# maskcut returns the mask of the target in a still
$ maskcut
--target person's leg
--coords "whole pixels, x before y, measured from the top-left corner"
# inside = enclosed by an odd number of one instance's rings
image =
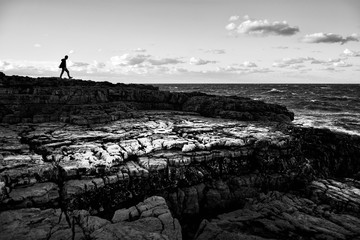
[[[63,67],[60,75],[60,77],[61,79],[64,72],[64,68]]]
[[[70,80],[72,78],[69,73],[68,69],[66,67],[65,71],[66,71],[69,78]]]

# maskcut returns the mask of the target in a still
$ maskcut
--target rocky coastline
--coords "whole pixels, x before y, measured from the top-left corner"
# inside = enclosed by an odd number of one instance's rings
[[[212,96],[201,93],[176,93],[160,91],[154,87],[146,85],[130,85],[88,81],[10,76],[0,73],[0,239],[220,239],[360,239],[360,137],[337,133],[323,129],[303,128],[292,124],[295,115],[284,107],[239,96],[229,97]]]

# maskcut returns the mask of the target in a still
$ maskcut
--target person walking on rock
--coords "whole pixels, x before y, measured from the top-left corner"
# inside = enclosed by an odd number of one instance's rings
[[[62,60],[61,58],[61,65],[60,63],[59,68],[63,69],[62,70],[60,76],[61,79],[64,72],[65,71],[66,71],[69,78],[70,79],[72,78],[69,73],[69,71],[66,66],[66,61],[68,58],[68,57],[66,54],[65,56]]]

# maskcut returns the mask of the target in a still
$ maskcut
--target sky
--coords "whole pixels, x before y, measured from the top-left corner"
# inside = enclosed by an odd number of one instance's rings
[[[354,83],[360,83],[360,0],[177,0],[7,0],[0,0],[0,70],[8,75],[20,75],[48,77],[57,77],[61,74],[58,65],[65,54],[69,56],[67,65],[71,75],[76,78],[115,82],[136,83]]]

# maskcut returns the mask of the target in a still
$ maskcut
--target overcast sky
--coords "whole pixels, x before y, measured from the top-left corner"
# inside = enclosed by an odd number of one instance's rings
[[[69,55],[68,68],[75,78],[141,83],[360,83],[360,0],[162,0],[0,0],[0,70],[10,75],[14,74],[34,76],[60,76],[60,70],[58,66],[63,55]]]

